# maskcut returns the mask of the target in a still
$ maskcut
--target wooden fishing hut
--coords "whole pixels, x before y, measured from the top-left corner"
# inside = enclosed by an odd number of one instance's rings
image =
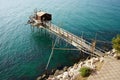
[[[27,22],[33,25],[43,25],[47,22],[51,22],[52,18],[52,15],[48,13],[41,11],[37,11],[33,13],[35,14],[29,17],[31,19]]]

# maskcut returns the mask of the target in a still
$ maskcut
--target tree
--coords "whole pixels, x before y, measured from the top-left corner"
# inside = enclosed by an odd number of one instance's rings
[[[113,48],[117,50],[118,53],[120,53],[120,34],[118,35],[112,39]]]

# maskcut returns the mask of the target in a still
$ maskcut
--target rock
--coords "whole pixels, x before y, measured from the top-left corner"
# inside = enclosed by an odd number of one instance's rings
[[[77,64],[74,64],[73,68],[75,69],[79,66]]]
[[[78,68],[81,68],[83,64],[83,62],[80,62],[80,64],[78,64]]]
[[[113,57],[116,58],[117,56],[117,54],[114,54]]]
[[[50,78],[53,78],[55,76],[53,75],[49,75]]]
[[[59,73],[60,74],[64,73],[64,71],[62,70],[60,70]]]
[[[76,76],[75,74],[71,79],[71,80],[75,80]]]
[[[70,71],[71,67],[70,67],[66,70],[69,71]]]
[[[105,53],[108,55],[111,54],[110,50],[109,52]]]
[[[55,77],[51,79],[54,80],[60,80]]]
[[[117,51],[114,49],[112,49],[112,53],[115,53]]]
[[[74,68],[71,68],[69,72],[74,72]]]
[[[47,80],[52,80],[54,79],[49,77]]]
[[[92,65],[91,68],[94,69],[96,68],[96,65]]]
[[[95,57],[95,62],[99,61],[99,60],[98,56],[96,59]]]
[[[51,74],[54,74],[56,70],[54,69],[52,69]]]
[[[85,64],[84,63],[84,62],[79,62],[81,63],[76,64],[75,63],[73,67],[66,68],[68,67],[64,67],[63,70],[56,70],[54,74],[54,76],[48,76],[50,77],[46,80],[73,80],[81,73],[79,71],[82,66],[84,66],[84,65],[88,67],[91,68],[95,68],[96,66],[92,64],[95,62],[99,60],[99,58],[93,58],[91,59],[86,61],[85,60]],[[101,60],[102,62],[103,58],[102,56],[100,60]]]
[[[91,61],[91,65],[95,62],[94,58],[92,58]]]
[[[75,69],[77,70],[74,70],[74,75],[79,74],[79,70]]]
[[[86,63],[91,63],[91,60],[88,60],[84,63],[88,62]]]
[[[66,65],[63,69],[63,71],[67,71],[67,68]]]
[[[63,77],[62,73],[60,76],[59,74],[56,78],[58,79],[63,78]]]
[[[72,72],[68,72],[70,77],[73,77],[74,73]]]
[[[76,70],[79,72],[80,68],[78,67]]]
[[[68,72],[64,72],[63,75],[68,75]]]
[[[43,78],[41,76],[37,78],[37,80],[41,80]]]
[[[69,79],[68,72],[64,72],[63,75],[63,80]]]
[[[59,74],[59,70],[56,70],[54,74],[54,76],[60,75]]]
[[[91,62],[87,61],[86,60],[85,66],[87,67],[91,67]]]
[[[44,73],[41,78],[44,78],[46,75]]]
[[[100,62],[103,62],[104,60],[104,58],[102,56],[100,59]]]
[[[99,61],[99,58],[92,58],[91,61],[91,65],[92,65],[98,61]]]
[[[58,80],[64,80],[62,78]]]

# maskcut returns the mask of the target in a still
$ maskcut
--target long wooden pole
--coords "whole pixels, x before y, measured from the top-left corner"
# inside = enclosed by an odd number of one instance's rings
[[[57,39],[59,37],[57,37],[53,46],[52,49],[50,56],[45,69],[47,70],[48,67],[53,54],[55,45],[56,45]]]

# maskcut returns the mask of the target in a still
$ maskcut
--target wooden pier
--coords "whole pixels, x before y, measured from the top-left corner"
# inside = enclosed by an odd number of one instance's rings
[[[56,35],[63,39],[67,42],[71,44],[81,51],[82,51],[91,55],[104,56],[104,53],[102,49],[95,47],[95,42],[94,44],[89,42],[84,39],[77,36],[59,27],[51,23],[51,14],[47,14],[43,12],[36,12],[36,15],[32,17],[29,18],[32,20],[29,20],[29,23],[35,27],[42,28],[43,28]]]
[[[40,26],[39,28],[43,28],[49,31],[63,39],[67,42],[71,44],[80,50],[86,53],[90,54],[91,52],[92,55],[103,56],[104,55],[103,50],[99,48],[95,48],[93,52],[92,50],[93,46],[92,48],[93,44],[85,40],[84,39],[77,36],[59,27],[55,25],[50,23],[46,23],[44,26]]]

